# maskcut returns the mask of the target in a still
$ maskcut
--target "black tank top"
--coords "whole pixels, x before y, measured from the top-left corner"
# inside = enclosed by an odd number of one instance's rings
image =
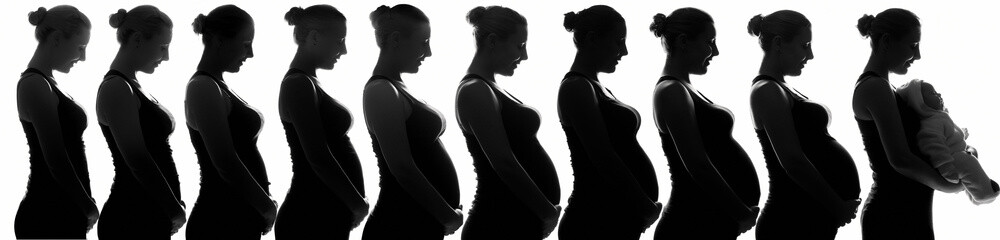
[[[167,140],[174,130],[174,122],[170,113],[153,99],[150,99],[142,90],[136,79],[131,79],[120,72],[115,70],[111,70],[104,76],[104,81],[124,81],[129,87],[138,100],[139,104],[138,115],[144,143],[152,159],[171,188],[176,199],[181,203],[181,196],[177,170],[171,154],[171,148]],[[148,196],[145,189],[140,183],[123,158],[109,127],[101,122],[100,126],[110,149],[115,172],[114,182],[111,191],[111,196],[124,195],[133,195]],[[110,111],[118,111],[116,108]],[[150,207],[155,204],[149,203]]]
[[[89,174],[82,137],[83,133],[87,126],[87,117],[82,107],[59,89],[55,81],[37,69],[29,68],[20,75],[24,79],[34,74],[41,76],[49,85],[58,99],[57,111],[65,150],[73,169],[89,196],[91,192]],[[26,136],[29,148],[30,175],[25,199],[29,199],[37,197],[43,199],[66,199],[65,204],[78,208],[67,196],[68,194],[52,175],[44,156],[38,136],[32,123],[22,119],[21,123]],[[80,216],[84,215],[81,211]]]
[[[615,99],[610,91],[606,94],[606,90],[595,80],[575,72],[570,72],[565,75],[563,83],[573,78],[586,81],[593,88],[606,128],[610,142],[615,152],[630,171],[641,189],[650,200],[657,201],[659,193],[658,184],[655,173],[650,160],[635,138],[641,123],[640,114],[633,108]],[[620,195],[607,194],[620,187],[608,183],[599,171],[586,151],[573,126],[567,122],[573,120],[560,117],[561,125],[566,135],[571,155],[571,163],[574,173],[574,188],[571,198],[571,206],[600,204],[604,207],[621,205],[603,205],[604,204],[631,204],[632,201],[621,199]],[[640,217],[645,214],[636,212],[623,214]]]
[[[239,159],[259,185],[263,188],[265,192],[269,192],[269,184],[264,163],[256,145],[258,135],[263,124],[263,119],[260,113],[251,107],[229,89],[225,82],[207,73],[199,71],[191,78],[201,75],[211,78],[226,95],[231,105],[231,109],[227,118],[235,151]],[[220,174],[216,169],[205,145],[200,132],[188,126],[190,135],[198,160],[201,171],[201,189],[199,193],[199,202],[204,198],[212,200],[234,201],[245,198],[226,182],[222,178]]]
[[[933,239],[932,206],[934,190],[899,173],[889,162],[876,123],[872,120],[864,120],[856,118],[869,160],[874,182],[864,209],[862,231],[865,236],[897,236],[901,239]],[[919,116],[913,109],[909,107],[898,93],[894,93],[898,109],[910,151],[925,160],[926,156],[920,150],[916,140],[916,134],[920,127]],[[859,77],[858,84],[864,81],[875,78],[885,78],[872,72],[866,72]]]
[[[428,105],[412,96],[401,81],[393,80],[383,76],[375,75],[368,82],[383,80],[387,81],[406,98],[412,107],[412,111],[405,121],[407,136],[412,157],[416,165],[426,178],[452,208],[457,208],[460,203],[460,194],[456,171],[450,158],[439,139],[445,129],[445,121],[441,114]],[[390,213],[396,216],[405,216],[409,210],[414,214],[423,215],[430,217],[429,213],[422,209],[402,187],[387,166],[376,135],[370,131],[374,151],[377,158],[380,176],[380,194],[376,209],[385,208],[400,212]]]
[[[810,162],[842,200],[848,200],[857,199],[860,193],[859,178],[856,167],[850,154],[828,133],[829,113],[826,107],[816,102],[810,100],[804,95],[786,86],[784,81],[777,80],[769,76],[762,75],[754,78],[754,84],[758,81],[774,81],[791,99],[791,113],[801,148]],[[755,129],[761,144],[770,180],[768,203],[777,203],[814,208],[823,208],[818,200],[808,201],[802,201],[813,197],[793,181],[782,167],[765,129]]]
[[[324,128],[318,130],[323,132],[326,137],[326,145],[336,160],[354,186],[357,191],[364,196],[363,176],[360,161],[347,134],[353,123],[353,117],[347,108],[328,95],[320,86],[315,78],[298,69],[291,69],[285,74],[285,79],[296,78],[307,78],[314,86],[320,119]],[[319,194],[323,196],[336,197],[316,174],[306,156],[293,123],[292,122],[282,121],[291,152],[292,168],[294,174],[292,186],[307,188],[313,194]],[[338,198],[331,201],[340,201]]]
[[[732,136],[734,117],[728,109],[715,104],[699,92],[689,88],[686,84],[682,84],[692,97],[697,125],[707,154],[711,162],[730,187],[746,206],[758,206],[760,195],[759,184],[755,169],[748,155]],[[683,163],[669,130],[661,129],[660,133],[662,144],[671,174],[672,186],[671,196],[667,212],[673,212],[679,210],[696,210],[717,209],[718,205],[706,198],[708,194],[704,193],[699,184],[693,179]],[[658,85],[667,80],[678,81],[684,81],[673,77],[665,76],[660,78]]]
[[[517,161],[549,201],[554,204],[558,204],[560,197],[560,188],[556,171],[551,160],[537,139],[536,134],[540,125],[540,116],[537,111],[521,102],[505,91],[501,91],[494,82],[486,80],[478,75],[471,74],[464,77],[464,81],[479,80],[487,84],[497,97],[499,101],[501,118],[508,142]],[[475,135],[463,130],[468,148],[473,158],[473,164],[476,170],[478,185],[470,216],[484,206],[509,208],[515,206],[526,208],[503,181],[499,177],[482,148]],[[494,213],[496,210],[505,211],[504,209],[492,209]]]

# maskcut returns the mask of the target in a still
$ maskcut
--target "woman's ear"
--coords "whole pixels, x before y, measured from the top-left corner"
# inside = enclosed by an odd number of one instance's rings
[[[888,50],[888,41],[890,38],[890,34],[888,33],[884,33],[878,40],[878,50],[882,51],[884,52]]]
[[[594,31],[589,31],[584,34],[584,36],[583,41],[581,45],[581,46],[585,46],[596,43],[597,42],[598,34]]]
[[[783,49],[782,50],[783,42],[783,38],[780,36],[775,36],[771,38],[770,46],[769,46],[771,51],[775,51],[775,53],[781,53]]]
[[[304,44],[308,46],[314,46],[320,43],[321,37],[317,30],[310,30],[307,34]]]
[[[139,48],[140,47],[142,43],[143,37],[141,33],[137,31],[136,31],[131,34],[127,37],[126,43],[122,43],[124,44],[129,43],[134,44],[135,48]]]
[[[398,31],[394,31],[388,35],[386,39],[385,46],[386,46],[390,48],[394,48],[398,46],[399,45],[400,37],[401,33]]]
[[[688,41],[688,35],[683,33],[681,33],[672,41],[674,41],[673,45],[676,49],[674,50],[682,50],[687,48]]]
[[[490,33],[486,38],[489,49],[494,49],[498,40],[498,36],[494,33]]]
[[[56,30],[58,31],[54,31],[48,35],[47,40],[47,42],[49,42],[54,46],[58,46],[60,45],[62,40],[63,40],[63,33],[64,32]]]

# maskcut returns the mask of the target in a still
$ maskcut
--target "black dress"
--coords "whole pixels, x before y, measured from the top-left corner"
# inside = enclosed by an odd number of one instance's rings
[[[110,128],[106,125],[99,124],[109,146],[115,171],[115,176],[110,195],[102,210],[98,227],[98,235],[100,239],[170,239],[172,224],[170,218],[160,205],[147,193],[148,189],[141,184],[119,150]],[[172,117],[163,107],[143,93],[136,81],[115,70],[111,70],[105,76],[104,81],[124,81],[130,88],[139,101],[138,118],[145,145],[156,166],[172,190],[177,202],[181,202],[180,188],[177,171],[171,155],[171,150],[168,139],[174,129],[174,123]]]
[[[466,224],[463,228],[462,238],[468,240],[491,239],[542,239],[544,224],[527,205],[523,203],[499,177],[474,134],[463,130],[468,148],[473,158],[473,164],[476,170],[478,181],[476,196]],[[537,111],[502,91],[492,82],[475,75],[465,76],[465,81],[480,80],[489,86],[499,100],[501,120],[512,152],[515,158],[550,203],[558,204],[560,197],[560,191],[557,174],[551,160],[535,136],[540,125],[540,117]]]
[[[444,239],[444,226],[408,194],[389,169],[375,134],[369,129],[373,146],[378,162],[381,190],[376,204],[366,224],[362,239],[375,240],[390,239]],[[423,102],[416,99],[408,92],[402,82],[379,76],[373,76],[367,84],[371,84],[376,81],[388,81],[399,92],[403,95],[412,107],[412,111],[405,121],[406,134],[414,163],[430,183],[453,209],[459,207],[460,195],[456,172],[452,162],[439,139],[445,128],[445,123],[441,114]]]
[[[756,230],[757,239],[834,239],[837,233],[838,226],[835,218],[828,209],[791,179],[782,166],[773,148],[765,129],[755,129],[761,144],[770,180],[769,196],[759,218]],[[762,74],[753,81],[775,81],[791,99],[791,113],[800,146],[810,162],[843,201],[857,199],[860,193],[859,179],[856,167],[850,154],[828,133],[827,128],[830,119],[828,111],[823,105],[809,100],[802,94],[787,87],[783,82]]]
[[[895,239],[928,240],[934,239],[932,217],[933,189],[911,179],[899,173],[890,164],[880,138],[877,126],[873,120],[856,119],[858,123],[865,149],[868,154],[874,182],[862,213],[862,233],[863,239]],[[919,120],[919,115],[906,105],[900,95],[894,93],[910,151],[917,156],[926,159],[917,146],[916,134],[920,127]],[[885,77],[867,71],[859,78],[858,83],[869,80],[876,81],[887,81]]]
[[[560,112],[560,118],[568,143],[571,155],[571,163],[574,173],[574,187],[559,228],[559,238],[564,240],[571,239],[638,239],[644,230],[642,217],[646,214],[630,209],[634,201],[622,199],[619,186],[606,180],[601,171],[588,154],[571,123],[575,119],[567,119]],[[636,134],[641,123],[639,114],[635,109],[605,94],[605,90],[597,81],[575,72],[570,72],[565,76],[563,83],[570,81],[586,81],[596,94],[601,114],[605,123],[610,143],[615,152],[631,172],[643,193],[652,201],[658,201],[658,183],[650,160],[636,140]],[[573,103],[560,101],[560,105]]]
[[[42,149],[33,123],[21,120],[22,126],[26,136],[29,148],[30,175],[25,195],[20,204],[14,222],[15,235],[19,239],[42,238],[68,238],[81,239],[86,238],[87,226],[87,216],[81,211],[80,207],[69,198],[68,194],[54,178],[43,155]],[[75,173],[80,180],[89,197],[91,192],[88,167],[85,156],[82,135],[87,125],[87,118],[85,113],[79,105],[60,90],[54,80],[49,78],[37,69],[29,68],[21,75],[21,82],[33,75],[37,75],[43,78],[57,95],[58,101],[57,111],[66,153]]]
[[[278,213],[275,225],[275,238],[280,239],[308,239],[312,238],[331,239],[348,239],[350,233],[353,213],[319,177],[306,156],[294,124],[286,121],[282,121],[291,153],[293,176],[291,185]],[[305,78],[313,84],[318,107],[318,111],[323,128],[311,130],[323,132],[326,137],[325,143],[335,160],[332,164],[338,164],[359,192],[364,195],[362,171],[358,157],[347,134],[352,124],[352,117],[348,109],[329,96],[318,84],[314,78],[297,69],[290,69],[284,79],[297,78]]]
[[[734,239],[740,234],[734,214],[723,210],[720,203],[703,190],[687,170],[668,129],[660,129],[663,150],[667,159],[672,182],[672,188],[669,201],[656,230],[654,239]],[[757,206],[760,198],[759,184],[755,169],[748,155],[732,136],[734,117],[729,110],[710,101],[699,92],[682,84],[692,97],[697,125],[707,154],[712,164],[730,187],[746,206]],[[658,82],[662,85],[664,81],[684,81],[664,75]]]
[[[189,126],[190,135],[198,160],[201,171],[201,187],[198,197],[190,215],[187,225],[186,235],[187,239],[259,239],[265,227],[265,219],[259,213],[234,186],[230,186],[222,177],[214,165],[203,140],[201,133]],[[267,192],[269,184],[264,163],[256,145],[257,138],[263,123],[262,115],[247,104],[230,90],[224,81],[203,72],[197,72],[194,77],[208,77],[215,81],[231,102],[231,110],[227,118],[235,151],[239,159],[259,185]]]

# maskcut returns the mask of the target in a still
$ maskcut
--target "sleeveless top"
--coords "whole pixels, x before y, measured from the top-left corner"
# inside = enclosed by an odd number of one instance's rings
[[[500,115],[510,148],[517,161],[550,203],[558,204],[560,197],[560,188],[557,175],[553,163],[536,137],[541,121],[539,113],[511,95],[497,87],[495,82],[489,81],[477,75],[469,74],[462,79],[478,79],[487,84],[499,101]],[[478,181],[476,196],[469,214],[471,217],[484,206],[491,208],[491,212],[511,210],[511,206],[530,211],[514,194],[506,183],[499,177],[475,135],[462,129],[475,167]]]
[[[33,68],[29,68],[20,75],[22,80],[34,74],[41,76],[58,98],[57,112],[65,151],[74,171],[85,189],[88,195],[92,194],[90,185],[89,172],[84,150],[82,135],[87,126],[87,118],[86,114],[81,106],[59,89],[55,81],[47,76],[39,70]],[[22,119],[21,123],[26,136],[29,148],[29,154],[30,172],[25,199],[37,197],[44,199],[66,199],[66,204],[77,206],[66,197],[67,193],[52,175],[44,156],[43,151],[33,124]],[[82,216],[82,212],[77,214]]]
[[[361,165],[359,159],[347,134],[353,123],[353,118],[349,110],[326,93],[319,85],[316,79],[299,69],[291,69],[285,74],[285,79],[303,77],[307,78],[314,88],[320,120],[323,128],[315,130],[324,132],[325,138],[325,144],[328,148],[338,164],[343,170],[357,191],[364,196],[364,186]],[[307,187],[314,194],[324,193],[323,196],[336,197],[316,174],[306,156],[293,123],[282,120],[282,124],[285,130],[286,136],[291,152],[292,168],[294,174],[292,187]],[[340,202],[339,198],[333,200]]]
[[[452,208],[457,208],[460,203],[460,190],[458,184],[456,171],[450,158],[439,138],[445,130],[445,121],[442,115],[430,106],[412,96],[401,81],[393,80],[383,76],[374,75],[370,78],[369,83],[379,80],[387,80],[395,90],[402,94],[412,107],[412,111],[405,121],[407,138],[414,163],[424,176]],[[384,157],[377,136],[369,130],[372,140],[373,148],[377,158],[380,176],[380,185],[381,189],[379,199],[376,205],[376,210],[391,208],[394,212],[392,216],[407,216],[407,212],[429,217],[429,213],[422,208],[418,204],[400,184],[388,167]]]
[[[630,171],[641,189],[652,201],[657,201],[659,192],[657,179],[651,161],[638,143],[636,137],[641,121],[640,116],[634,108],[619,101],[612,95],[608,96],[605,89],[595,79],[591,79],[582,74],[575,72],[570,72],[565,75],[563,82],[573,78],[577,78],[587,81],[595,93],[608,135],[611,144],[615,152]],[[574,189],[572,193],[569,207],[581,206],[605,208],[609,206],[618,206],[629,205],[632,201],[623,200],[619,195],[607,194],[620,187],[607,182],[596,165],[586,151],[585,147],[571,124],[572,119],[564,119],[560,113],[560,122],[566,135],[571,155],[571,164],[574,174]],[[624,214],[637,217],[645,215],[637,212]]]
[[[168,140],[174,129],[174,122],[170,113],[157,102],[144,93],[136,80],[128,77],[116,70],[111,70],[104,76],[104,81],[123,81],[128,85],[132,92],[137,98],[139,103],[138,116],[143,139],[145,146],[157,167],[167,182],[177,200],[182,203],[177,170],[172,156],[172,152]],[[145,197],[149,196],[132,171],[123,157],[119,149],[109,126],[100,123],[101,129],[110,149],[115,172],[114,182],[111,190],[112,196],[121,195],[135,195]],[[118,109],[111,109],[111,111],[118,111]]]
[[[879,221],[863,221],[863,225],[875,224],[895,226],[897,228],[904,227],[914,231],[914,234],[920,234],[922,238],[933,239],[932,222],[932,213],[933,189],[901,174],[890,164],[875,122],[871,120],[863,120],[856,117],[869,160],[874,182],[864,209],[863,218],[868,219],[879,219]],[[919,116],[912,108],[908,107],[899,94],[894,92],[895,98],[910,151],[925,160],[926,156],[918,149],[916,138],[916,134],[920,127]],[[859,77],[858,83],[873,78],[884,78],[872,72],[866,72]],[[881,229],[863,227],[863,232],[876,231]],[[892,220],[884,220],[879,218],[884,218]]]
[[[754,83],[761,81],[774,81],[791,99],[791,113],[799,143],[809,161],[838,195],[843,200],[858,199],[860,192],[860,185],[857,169],[850,154],[829,134],[827,129],[830,119],[829,113],[826,107],[816,102],[810,100],[803,94],[786,86],[784,81],[778,80],[766,75],[760,75],[754,79]],[[764,128],[757,128],[756,132],[761,144],[769,176],[770,189],[768,203],[781,203],[799,207],[794,209],[811,208],[826,212],[818,200],[802,201],[813,197],[789,177],[778,158],[767,133]]]
[[[697,125],[707,154],[711,162],[719,173],[734,192],[746,206],[757,206],[760,198],[759,184],[755,169],[748,155],[732,136],[734,117],[728,109],[715,104],[701,93],[682,84],[692,97]],[[694,180],[684,164],[673,139],[668,129],[661,129],[660,134],[663,148],[667,160],[672,183],[671,197],[667,207],[669,212],[683,210],[687,212],[714,209],[718,209],[717,205],[707,197],[699,183]],[[659,79],[659,84],[667,80],[678,81],[682,80],[669,76],[664,76]]]
[[[264,163],[256,144],[258,135],[263,124],[263,119],[261,114],[232,92],[224,81],[202,71],[197,71],[192,78],[201,75],[206,76],[213,80],[226,95],[231,105],[231,109],[227,119],[231,134],[231,138],[238,158],[265,192],[269,192],[269,184]],[[234,188],[224,181],[213,163],[199,131],[188,126],[192,142],[198,159],[198,163],[201,170],[201,189],[199,193],[199,201],[206,197],[213,200],[231,201],[237,199],[245,199]]]

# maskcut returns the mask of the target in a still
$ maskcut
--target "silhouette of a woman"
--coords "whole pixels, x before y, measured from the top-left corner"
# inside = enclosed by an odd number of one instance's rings
[[[810,22],[803,14],[789,10],[781,10],[766,16],[758,15],[753,17],[748,24],[749,34],[757,36],[764,54],[758,76],[754,79],[750,99],[755,129],[762,147],[769,174],[770,189],[768,199],[758,221],[756,239],[835,239],[838,227],[848,224],[854,217],[859,202],[860,189],[857,170],[851,156],[827,131],[830,115],[825,106],[811,100],[785,83],[784,76],[799,76],[806,62],[813,58],[811,46],[812,35]]]
[[[168,139],[174,129],[173,117],[154,99],[145,93],[136,79],[136,72],[153,73],[158,64],[169,59],[168,48],[172,38],[172,23],[169,17],[154,6],[144,5],[128,11],[121,9],[110,17],[110,25],[117,29],[117,39],[121,46],[110,68],[99,88],[97,96],[97,119],[111,151],[115,174],[110,196],[104,206],[97,235],[102,239],[168,239],[185,223],[185,206],[181,198],[177,171],[172,156]]]
[[[201,170],[201,187],[198,198],[192,211],[186,232],[187,239],[259,239],[262,233],[270,232],[276,215],[276,204],[270,197],[265,166],[256,145],[257,137],[263,123],[262,115],[234,93],[230,89],[222,77],[223,72],[238,72],[246,59],[253,57],[252,44],[254,33],[254,25],[251,16],[241,9],[233,5],[225,5],[216,8],[206,16],[200,14],[193,23],[195,32],[202,35],[202,41],[205,46],[197,71],[188,83],[185,104],[187,123]]]
[[[340,56],[347,53],[345,42],[346,28],[344,15],[331,5],[316,5],[306,8],[294,7],[286,13],[285,18],[290,25],[294,25],[294,37],[298,50],[281,85],[279,97],[279,112],[291,152],[293,171],[292,183],[279,211],[275,226],[276,239],[348,239],[351,229],[356,228],[368,213],[368,203],[365,198],[362,174],[359,159],[347,134],[353,122],[351,114],[346,107],[335,100],[321,88],[316,77],[316,69],[332,69]]]
[[[537,111],[519,101],[496,84],[495,75],[511,76],[519,63],[528,58],[526,47],[527,35],[527,23],[524,17],[512,9],[498,6],[475,7],[467,14],[467,20],[473,25],[477,51],[457,91],[456,102],[457,119],[466,138],[478,178],[478,186],[475,199],[462,235],[462,239],[543,239],[555,229],[561,209],[558,205],[560,198],[558,178],[551,160],[535,136],[540,124],[540,117]]]
[[[636,134],[641,121],[638,112],[633,108],[619,101],[605,88],[601,85],[597,77],[598,72],[613,73],[621,57],[629,54],[625,45],[626,29],[623,17],[610,6],[596,5],[576,13],[570,12],[565,15],[564,27],[572,33],[577,52],[573,64],[561,83],[558,95],[559,117],[569,145],[574,176],[574,188],[559,230],[559,239],[635,239],[658,218],[662,206],[658,201],[658,185],[651,162],[636,140]]]
[[[654,35],[660,38],[667,55],[661,77],[655,86],[653,99],[655,119],[669,167],[673,187],[667,207],[656,230],[655,239],[734,239],[754,226],[759,209],[757,205],[760,197],[759,183],[754,166],[745,151],[732,137],[734,118],[729,110],[712,102],[692,86],[689,75],[704,75],[711,60],[720,53],[715,42],[716,33],[713,19],[706,13],[696,8],[680,8],[668,15],[656,14],[650,28]]]
[[[871,39],[872,52],[863,73],[857,81],[853,95],[853,109],[872,168],[874,182],[862,214],[862,239],[911,239],[915,240],[934,239],[932,219],[932,203],[934,190],[949,192],[957,192],[964,189],[963,185],[949,182],[941,176],[935,168],[922,159],[924,155],[919,151],[915,135],[920,126],[918,114],[903,102],[888,80],[888,73],[905,74],[914,61],[920,59],[919,45],[921,34],[919,21],[916,15],[905,9],[892,8],[884,11],[875,16],[865,15],[859,19],[857,27],[862,35]]]
[[[380,53],[372,76],[365,85],[363,96],[364,114],[378,163],[380,176],[380,191],[378,200],[364,229],[363,239],[443,239],[444,235],[452,234],[461,226],[463,217],[459,203],[460,198],[456,172],[452,162],[439,138],[445,129],[445,123],[442,115],[424,102],[416,99],[406,88],[400,77],[400,73],[416,73],[424,58],[431,56],[429,20],[423,12],[411,5],[401,4],[390,8],[384,5],[377,8],[370,15]]]
[[[83,109],[59,88],[52,76],[52,70],[67,73],[77,62],[85,60],[85,50],[90,38],[91,24],[87,17],[73,6],[61,5],[50,9],[41,7],[29,14],[29,22],[35,26],[35,38],[39,43],[25,71],[21,75],[17,88],[17,105],[19,116],[29,147],[30,175],[26,193],[20,204],[14,222],[15,235],[19,239],[32,239],[36,238],[55,239],[64,238],[83,239],[99,217],[98,209],[92,196],[82,136],[87,124],[87,118]]]

